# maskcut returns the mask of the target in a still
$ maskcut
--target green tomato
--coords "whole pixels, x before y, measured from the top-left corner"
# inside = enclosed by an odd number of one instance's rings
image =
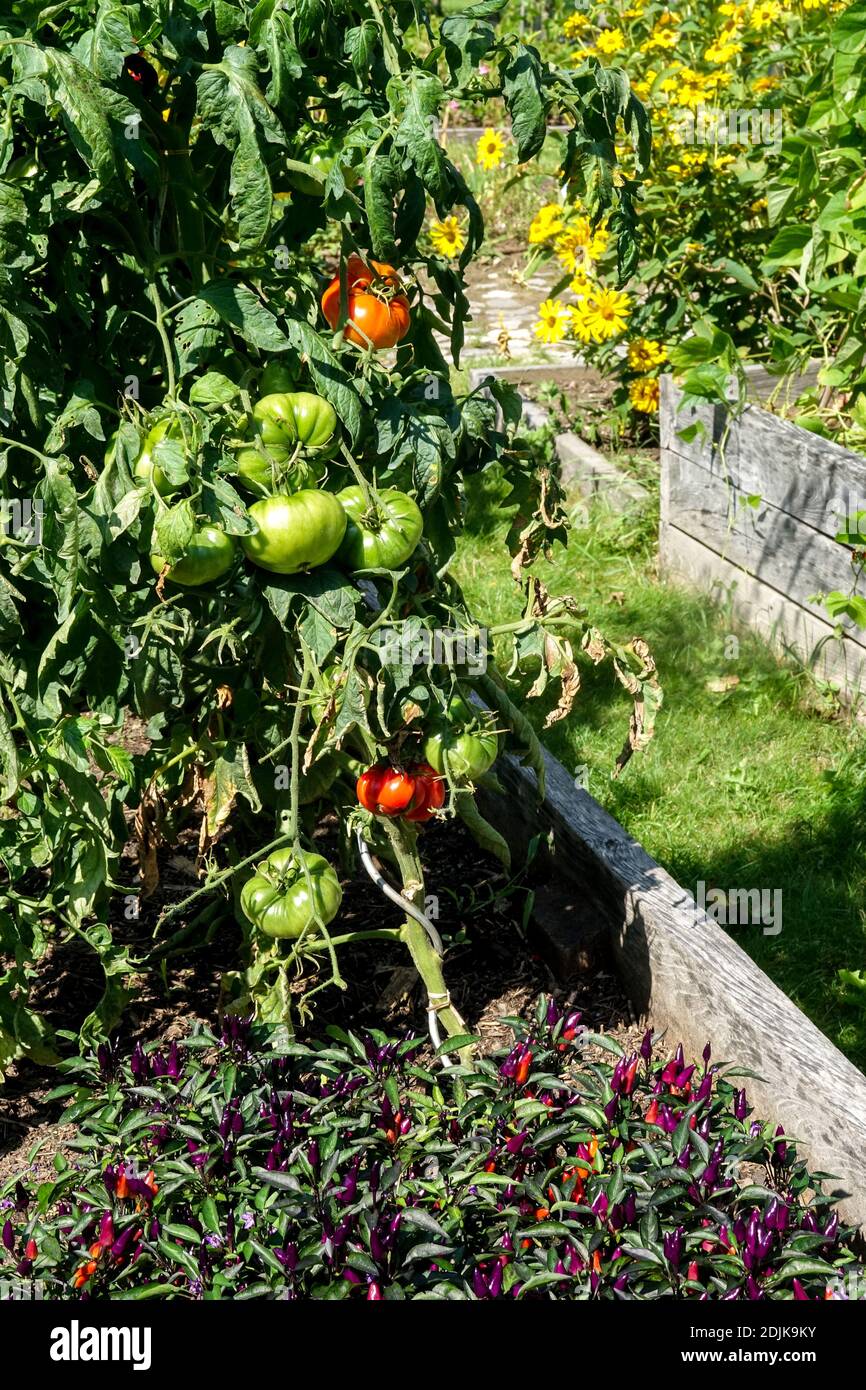
[[[323,857],[317,854],[287,847],[275,851],[256,867],[255,873],[245,884],[240,897],[240,906],[245,917],[257,930],[270,937],[296,939],[308,928],[315,933],[317,918],[326,925],[332,921],[339,909],[342,897],[342,890],[336,873]]]
[[[259,496],[267,496],[278,486],[282,491],[293,492],[314,486],[325,475],[324,463],[339,446],[336,414],[332,406],[321,397],[305,392],[277,392],[261,398],[253,408],[252,430],[261,447],[242,448],[238,456],[238,475],[243,484]]]
[[[18,157],[10,163],[2,175],[3,180],[8,182],[34,179],[39,171],[39,165],[35,154],[29,154]]]
[[[259,379],[258,389],[260,398],[275,394],[289,392],[293,390],[295,383],[293,372],[281,361],[275,361],[267,364],[263,370]]]
[[[445,774],[447,757],[447,769],[457,782],[473,782],[484,774],[494,763],[499,751],[498,737],[493,728],[490,717],[472,708],[462,696],[456,694],[449,703],[446,717],[435,722],[433,730],[424,743],[424,757],[438,773]]]
[[[336,494],[347,515],[348,523],[345,537],[337,558],[351,570],[376,568],[399,569],[415,550],[423,531],[423,517],[418,505],[410,496],[393,488],[380,491],[373,507],[369,507],[360,486],[349,486]]]
[[[248,558],[261,567],[274,573],[291,574],[323,564],[335,554],[344,536],[347,522],[346,514],[334,494],[314,489],[305,489],[290,495],[277,495],[261,499],[251,506],[248,513],[258,529],[242,538],[242,544]]]
[[[300,161],[308,164],[325,179],[333,167],[341,152],[342,144],[338,137],[332,136],[300,151],[298,157]],[[302,172],[290,170],[287,175],[287,181],[292,188],[310,197],[322,198],[324,194],[324,183]],[[349,154],[348,165],[344,160],[342,166],[343,176],[347,186],[352,187],[357,181],[360,173],[351,166],[360,158],[360,151],[352,150]]]
[[[185,555],[170,568],[167,579],[184,586],[195,587],[213,582],[226,574],[231,567],[235,556],[235,542],[218,526],[206,525],[196,531]],[[163,557],[153,553],[150,558],[155,573],[160,575],[167,562]]]
[[[146,435],[141,451],[134,467],[134,476],[139,482],[149,485],[151,481],[157,492],[162,496],[166,496],[178,490],[177,486],[171,483],[153,458],[153,451],[162,438],[177,438],[181,435],[179,423],[175,417],[166,417],[155,424]]]

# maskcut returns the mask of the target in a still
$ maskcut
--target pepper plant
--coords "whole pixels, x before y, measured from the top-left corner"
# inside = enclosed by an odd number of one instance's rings
[[[11,1179],[0,1196],[0,1275],[57,1300],[270,1298],[524,1300],[801,1300],[862,1298],[864,1272],[836,1211],[788,1138],[754,1116],[734,1070],[712,1063],[709,1045],[699,1063],[687,1063],[681,1047],[658,1059],[650,1032],[632,1055],[581,1026],[580,1015],[542,997],[530,1021],[511,1020],[518,1036],[512,1049],[448,1071],[426,1065],[425,1040],[332,1032],[329,1041],[310,1048],[294,1042],[283,1057],[261,1050],[247,1019],[228,1018],[220,1038],[199,1031],[180,1044],[137,1047],[128,1059],[103,1044],[97,1057],[63,1063],[71,1078],[53,1093],[68,1100],[64,1119],[75,1127],[79,1161],[59,1155],[47,1180]],[[582,1050],[601,1044],[614,1056],[591,1063]]]
[[[110,917],[122,894],[132,916],[159,888],[159,851],[197,820],[203,913],[190,917],[188,900],[161,915],[156,956],[194,946],[232,889],[243,936],[244,968],[227,983],[228,1003],[288,1031],[296,970],[315,960],[321,982],[341,983],[332,881],[310,858],[309,836],[324,805],[398,866],[409,904],[424,900],[417,822],[363,810],[352,789],[364,767],[430,764],[424,744],[447,750],[474,736],[510,743],[544,776],[539,746],[488,657],[495,630],[480,640],[484,663],[442,659],[439,633],[480,636],[450,571],[466,476],[497,463],[512,487],[515,580],[526,590],[525,619],[510,633],[519,665],[535,667],[534,695],[560,690],[550,718],[566,715],[576,691],[575,633],[595,662],[609,656],[635,701],[630,748],[649,735],[657,693],[652,662],[641,643],[615,653],[567,598],[551,598],[531,572],[534,558],[566,531],[556,479],[535,467],[515,439],[520,405],[503,385],[466,393],[452,385],[468,312],[464,273],[484,234],[478,207],[436,136],[439,109],[465,92],[505,102],[521,162],[541,150],[551,107],[569,124],[562,174],[617,238],[623,272],[634,262],[633,179],[614,179],[616,130],[634,145],[639,176],[649,145],[646,118],[623,73],[592,60],[565,70],[506,32],[499,0],[435,21],[417,4],[371,0],[153,0],[43,5],[22,0],[8,6],[0,28],[0,331],[3,351],[0,454],[5,526],[0,558],[0,748],[5,812],[0,822],[0,1065],[20,1054],[55,1060],[58,1042],[29,996],[48,945],[75,934],[96,952],[106,975],[103,999],[81,1028],[84,1042],[104,1034],[122,1010],[132,971],[148,963],[119,941]],[[431,815],[461,814],[490,850],[508,853],[476,808],[471,769],[445,752],[423,795]],[[435,945],[415,913],[401,929],[448,1032],[459,1033]],[[428,210],[464,219],[467,245],[457,262],[418,250]],[[256,906],[270,896],[295,899],[289,932],[262,933]],[[133,826],[141,876],[135,891],[121,881],[120,854]],[[260,894],[242,892],[246,876],[264,881]],[[475,692],[488,703],[489,715],[466,703]]]

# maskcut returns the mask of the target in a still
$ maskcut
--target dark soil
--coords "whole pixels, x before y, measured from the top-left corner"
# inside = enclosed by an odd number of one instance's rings
[[[503,1017],[529,1015],[540,992],[553,991],[562,1002],[583,1009],[585,1024],[594,1032],[610,1032],[625,1046],[634,1046],[641,1034],[615,976],[606,970],[559,983],[527,942],[521,923],[526,887],[508,881],[497,864],[483,856],[462,826],[449,825],[427,831],[423,848],[428,890],[438,902],[437,924],[446,946],[446,974],[455,1004],[487,1053],[510,1041]],[[228,901],[207,942],[169,958],[165,983],[156,969],[131,978],[129,1000],[115,1037],[128,1050],[138,1041],[166,1041],[186,1035],[196,1023],[215,1025],[219,1013],[221,985],[227,973],[238,968],[240,933]],[[376,1027],[395,1035],[427,1032],[423,990],[401,944],[374,942],[342,947],[339,959],[347,990],[323,990],[307,1035],[316,1037],[329,1022],[355,1028]],[[61,1078],[53,1069],[24,1062],[13,1064],[0,1094],[0,1186],[29,1165],[35,1176],[48,1177],[53,1159],[74,1136],[74,1127],[59,1123],[63,1103],[45,1099]],[[100,998],[103,982],[98,960],[83,944],[74,941],[52,951],[44,961],[34,1002],[54,1027],[75,1031]],[[151,948],[153,927],[162,907],[196,888],[195,833],[190,828],[176,848],[160,855],[161,884],[138,921],[126,921],[124,895],[116,895],[113,933],[139,957]],[[400,910],[388,903],[359,867],[345,882],[340,929],[399,925]],[[332,862],[337,860],[336,819],[319,826],[315,837]],[[130,888],[134,885],[135,853],[130,847],[127,866]],[[318,981],[306,976],[307,988]]]

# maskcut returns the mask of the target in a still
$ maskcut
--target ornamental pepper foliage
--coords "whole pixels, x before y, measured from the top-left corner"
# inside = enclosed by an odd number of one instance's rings
[[[32,1279],[54,1300],[271,1298],[275,1299],[642,1300],[802,1300],[863,1298],[863,1268],[829,1199],[785,1136],[754,1117],[732,1069],[686,1062],[681,1048],[659,1061],[648,1033],[639,1052],[625,1057],[611,1037],[591,1035],[553,1000],[541,999],[530,1023],[511,1020],[518,1037],[512,1050],[444,1071],[424,1065],[425,1040],[332,1032],[328,1044],[292,1045],[283,1057],[257,1049],[247,1020],[228,1018],[221,1039],[200,1031],[180,1045],[137,1047],[129,1061],[102,1045],[97,1058],[63,1064],[73,1076],[53,1094],[69,1099],[64,1119],[77,1127],[81,1164],[57,1156],[51,1179],[11,1178],[0,1198],[0,1274],[26,1287]],[[601,1042],[616,1058],[591,1064],[580,1051]]]
[[[29,999],[37,963],[52,943],[76,933],[99,954],[106,993],[81,1030],[84,1042],[102,1036],[120,1014],[134,961],[108,924],[130,820],[138,836],[143,901],[158,887],[158,853],[197,815],[205,893],[251,865],[312,828],[301,806],[310,783],[340,807],[361,763],[397,756],[449,702],[455,685],[479,689],[463,667],[405,655],[433,629],[476,629],[447,570],[460,522],[463,478],[498,461],[521,499],[524,564],[564,530],[551,487],[512,443],[520,408],[508,388],[455,394],[444,349],[458,362],[468,308],[463,273],[484,235],[478,208],[437,137],[437,114],[446,100],[503,98],[522,161],[540,151],[552,107],[571,126],[563,174],[618,234],[624,268],[633,260],[633,180],[614,182],[615,132],[632,140],[642,169],[648,145],[647,122],[623,75],[592,60],[571,71],[549,64],[505,30],[498,0],[434,22],[418,5],[358,0],[216,0],[7,5],[0,29],[0,454],[5,525],[0,557],[0,738],[5,806],[0,825],[0,1069],[13,1056],[56,1057],[56,1041]],[[237,459],[258,448],[284,493],[299,485],[312,512],[348,484],[364,488],[374,516],[378,484],[412,495],[423,513],[423,539],[402,569],[355,575],[335,559],[306,572],[272,574],[243,559],[257,533]],[[393,262],[410,303],[411,327],[393,354],[377,354],[343,335],[350,256]],[[303,960],[305,942],[263,944],[245,932],[245,971],[233,982],[239,1008],[252,998],[264,1018],[288,1023],[289,965]],[[323,398],[338,417],[330,447],[306,451],[321,422],[297,427],[297,409],[252,416],[258,398],[290,392]],[[420,252],[416,241],[431,206],[439,217],[458,209],[469,226],[460,262]],[[484,677],[501,729],[541,767],[540,752],[495,674]],[[399,826],[383,844],[416,888],[422,878],[410,830]],[[488,842],[469,787],[452,787],[449,800]],[[320,313],[322,290],[337,275],[342,310],[335,332]],[[412,947],[431,980],[425,940]],[[551,624],[533,609],[528,626]],[[340,972],[328,937],[332,978]],[[163,955],[181,943],[164,935]]]

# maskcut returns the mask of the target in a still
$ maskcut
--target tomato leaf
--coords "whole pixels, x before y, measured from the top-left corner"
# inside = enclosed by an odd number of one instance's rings
[[[536,51],[518,43],[514,56],[503,69],[503,96],[512,121],[512,133],[517,145],[517,159],[522,163],[534,157],[543,146],[546,134],[547,103],[544,96],[541,78],[541,63]]]
[[[299,318],[289,317],[286,322],[287,341],[305,357],[316,390],[331,403],[348,431],[353,443],[360,435],[362,419],[360,398],[339,360],[310,324]]]
[[[198,298],[215,311],[221,320],[233,328],[248,342],[265,352],[278,353],[286,350],[289,343],[274,317],[257,296],[243,284],[224,279],[212,282],[201,289]]]

